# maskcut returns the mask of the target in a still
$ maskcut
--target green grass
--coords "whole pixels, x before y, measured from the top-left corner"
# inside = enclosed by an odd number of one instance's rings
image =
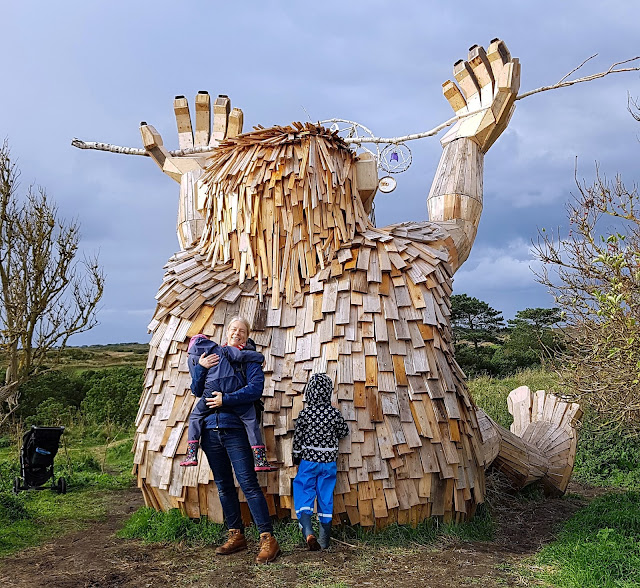
[[[535,562],[543,568],[535,576],[560,588],[599,588],[640,586],[640,492],[628,492],[623,494],[611,493],[596,499],[577,513],[565,524],[556,541],[542,549]]]
[[[573,478],[588,485],[609,487],[628,491],[623,494],[616,490],[596,499],[575,514],[560,530],[556,540],[542,549],[534,558],[528,569],[530,575],[559,588],[622,587],[640,586],[640,441],[631,439],[599,423],[597,416],[587,410],[578,433],[578,445]],[[508,428],[512,420],[508,413],[506,400],[509,392],[520,385],[527,385],[533,390],[541,389],[554,390],[555,375],[539,370],[528,370],[510,378],[500,379],[481,377],[470,381],[469,386],[475,402],[500,424]]]
[[[492,540],[496,528],[487,509],[480,508],[478,514],[471,522],[457,525],[449,524],[439,524],[434,519],[425,521],[414,527],[394,524],[379,531],[373,531],[358,525],[333,527],[332,534],[335,538],[351,544],[356,543],[363,546],[374,546],[397,547],[412,544],[424,545],[434,543],[438,538],[449,537],[464,541],[475,541]],[[226,532],[223,525],[209,522],[206,518],[193,520],[182,514],[176,509],[163,513],[150,508],[144,507],[133,514],[119,533],[121,538],[140,539],[146,542],[175,543],[182,543],[193,546],[219,544],[226,538]],[[296,521],[283,520],[274,522],[274,531],[282,550],[286,553],[291,551],[303,542],[303,537]],[[245,529],[248,539],[258,541],[258,532],[254,525]]]
[[[91,522],[104,518],[113,491],[131,487],[133,480],[130,471],[132,466],[131,437],[116,441],[108,446],[97,444],[86,439],[67,448],[63,446],[56,457],[54,466],[55,478],[64,477],[67,481],[67,494],[59,495],[51,490],[35,491],[23,491],[15,496],[12,491],[14,477],[20,475],[19,460],[19,449],[15,446],[2,448],[0,460],[0,557],[37,544],[64,533],[82,528]]]
[[[483,376],[467,381],[473,399],[477,405],[499,424],[508,429],[513,420],[507,409],[507,396],[513,389],[526,384],[532,391],[543,390],[550,391],[558,383],[555,374],[539,369],[528,369],[509,377],[500,379],[487,376]]]

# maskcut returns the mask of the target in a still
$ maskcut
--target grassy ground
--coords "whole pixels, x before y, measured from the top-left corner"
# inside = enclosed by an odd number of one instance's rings
[[[534,575],[556,586],[571,588],[600,587],[640,587],[640,492],[627,492],[622,493],[610,493],[595,499],[587,506],[574,515],[563,527],[555,541],[541,550],[534,560],[540,568]]]
[[[640,586],[640,440],[625,439],[619,432],[600,427],[595,415],[586,412],[581,426],[573,478],[581,483],[610,489],[608,493],[594,500],[578,512],[558,531],[557,539],[538,553],[521,571],[524,576],[545,581],[560,588],[619,587]],[[512,421],[507,409],[506,398],[510,390],[525,383],[533,390],[553,390],[556,383],[554,375],[542,371],[530,370],[513,377],[500,380],[484,377],[469,382],[474,400],[495,420],[507,428]]]
[[[640,586],[640,443],[623,439],[618,433],[599,430],[595,418],[587,413],[581,431],[574,478],[585,484],[602,487],[597,498],[569,495],[553,508],[562,508],[561,502],[571,505],[568,513],[578,511],[570,520],[556,530],[556,539],[545,547],[531,549],[536,553],[508,572],[525,584],[540,583],[561,587]],[[131,437],[112,428],[93,427],[85,423],[78,423],[63,435],[64,444],[56,458],[56,477],[63,475],[69,481],[69,494],[61,496],[49,492],[23,492],[15,497],[11,491],[13,477],[19,473],[19,434],[0,438],[0,556],[5,555],[103,520],[111,496],[131,485]],[[434,565],[447,565],[446,552],[433,556],[438,546],[489,541],[488,545],[500,545],[506,535],[503,527],[495,532],[502,513],[485,510],[472,523],[459,526],[441,526],[429,521],[414,529],[395,526],[375,535],[358,527],[337,528],[335,537],[355,554],[349,561],[353,574],[370,573],[381,559],[398,567],[398,573],[419,573],[409,565],[417,549],[420,561],[431,558]],[[177,512],[163,513],[141,508],[124,525],[121,536],[142,539],[146,545],[178,545],[195,556],[201,546],[220,543],[224,534],[221,526],[202,521],[190,521]],[[278,573],[296,575],[300,585],[346,587],[354,584],[338,579],[340,564],[334,555],[328,554],[322,561],[304,560],[299,547],[302,540],[296,523],[280,522],[276,532],[288,557],[278,564]],[[506,402],[508,392],[524,383],[533,389],[552,390],[555,383],[554,375],[538,371],[528,371],[507,379],[478,378],[469,383],[475,402],[497,421],[508,428],[511,421]],[[548,504],[538,492],[530,490],[516,500],[530,504],[532,522],[544,516]],[[95,361],[87,357],[78,357],[68,366],[75,369],[80,361]],[[219,569],[232,573],[232,562]],[[249,537],[254,544],[258,539],[253,529]],[[483,580],[479,577],[477,585],[494,585]],[[114,353],[136,353],[136,350],[119,350]],[[264,571],[256,569],[250,572],[258,577]],[[451,566],[459,565],[458,560],[451,559]],[[103,357],[110,350],[99,350]]]
[[[55,536],[82,528],[94,521],[104,519],[110,491],[131,487],[133,480],[131,473],[131,437],[123,436],[112,440],[107,444],[100,438],[92,440],[88,438],[66,440],[63,434],[63,442],[55,462],[55,478],[64,477],[67,482],[67,494],[59,495],[51,490],[35,491],[23,491],[15,495],[12,491],[14,478],[20,475],[18,445],[0,448],[0,556],[40,543]]]
[[[495,524],[487,510],[481,508],[477,517],[473,521],[458,525],[449,524],[441,525],[432,520],[425,521],[414,528],[407,526],[393,525],[378,532],[373,532],[358,526],[334,528],[333,535],[338,541],[350,545],[357,544],[362,547],[400,547],[408,545],[430,545],[444,538],[466,541],[488,541],[494,538]],[[118,535],[123,538],[140,539],[148,543],[178,542],[191,546],[218,545],[226,538],[226,531],[223,525],[208,522],[207,519],[193,520],[184,516],[177,510],[162,513],[149,508],[142,508],[132,515]],[[276,521],[274,532],[277,536],[283,553],[290,553],[304,541],[297,522],[293,521]],[[258,530],[253,526],[247,529],[247,537],[251,540],[258,541]]]

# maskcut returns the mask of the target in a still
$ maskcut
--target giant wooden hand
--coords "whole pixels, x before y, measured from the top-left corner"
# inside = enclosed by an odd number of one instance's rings
[[[207,162],[207,156],[212,153],[197,153],[198,149],[216,147],[222,140],[235,137],[242,132],[243,120],[243,112],[236,107],[232,111],[229,98],[224,95],[218,96],[213,105],[213,129],[211,122],[211,103],[209,93],[202,91],[195,96],[195,132],[192,123],[188,102],[184,96],[175,96],[174,107],[180,149],[197,151],[191,155],[172,157],[164,146],[162,138],[155,128],[145,122],[141,123],[140,130],[144,147],[162,171],[181,184],[177,228],[178,239],[182,249],[186,248],[199,238],[204,228],[203,219],[199,212],[197,182]]]
[[[506,45],[498,39],[491,41],[488,52],[476,45],[470,48],[467,61],[459,60],[454,66],[454,74],[458,86],[449,80],[443,84],[443,92],[457,115],[462,117],[442,139],[443,151],[427,201],[430,220],[439,223],[449,237],[447,246],[454,271],[466,260],[474,241],[482,209],[482,190],[483,158],[485,153],[505,129],[512,115],[520,80],[520,65],[517,59],[511,57]]]

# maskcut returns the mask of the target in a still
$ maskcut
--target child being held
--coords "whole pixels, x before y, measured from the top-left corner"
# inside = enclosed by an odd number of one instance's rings
[[[314,551],[328,548],[330,541],[331,523],[333,515],[333,497],[337,474],[338,441],[349,433],[348,426],[338,409],[331,405],[333,386],[331,379],[325,373],[318,373],[311,376],[305,389],[305,406],[296,419],[293,443],[294,462],[299,462],[298,472],[293,482],[293,494],[296,513],[309,549]],[[314,535],[311,519],[316,499],[318,504],[317,515],[320,523],[318,541]]]
[[[252,340],[248,340],[246,345],[243,349],[228,345],[220,345],[203,334],[199,334],[190,339],[188,365],[192,379],[191,390],[194,395],[200,398],[192,410],[189,421],[187,455],[179,465],[185,467],[198,465],[198,449],[204,419],[217,410],[208,407],[206,401],[215,391],[230,395],[245,385],[231,362],[238,364],[254,362],[262,364],[264,360],[264,355],[256,351]],[[263,441],[255,406],[252,404],[248,406],[237,406],[232,409],[241,420],[246,430],[253,451],[256,471],[270,471],[278,469],[267,462],[266,449]],[[220,358],[217,364],[208,369],[199,364],[200,357],[216,353]]]

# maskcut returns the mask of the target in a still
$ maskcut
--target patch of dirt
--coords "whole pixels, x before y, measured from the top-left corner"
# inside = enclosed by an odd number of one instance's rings
[[[396,588],[432,587],[449,588],[464,586],[497,587],[522,585],[522,579],[512,571],[522,559],[533,554],[544,544],[553,539],[555,529],[594,496],[605,491],[571,484],[569,497],[562,499],[542,499],[525,502],[514,499],[497,513],[498,530],[496,540],[491,542],[462,542],[446,539],[434,546],[407,546],[400,548],[351,547],[335,544],[326,552],[309,552],[301,546],[266,566],[255,566],[256,544],[250,544],[248,551],[225,557],[216,556],[211,548],[192,548],[179,545],[157,545],[115,538],[115,534],[128,516],[143,503],[138,489],[114,492],[106,520],[37,547],[29,549],[0,560],[0,585],[19,587],[91,588],[209,586],[236,588],[243,586],[279,587],[318,586],[341,582],[345,587],[392,586]]]

